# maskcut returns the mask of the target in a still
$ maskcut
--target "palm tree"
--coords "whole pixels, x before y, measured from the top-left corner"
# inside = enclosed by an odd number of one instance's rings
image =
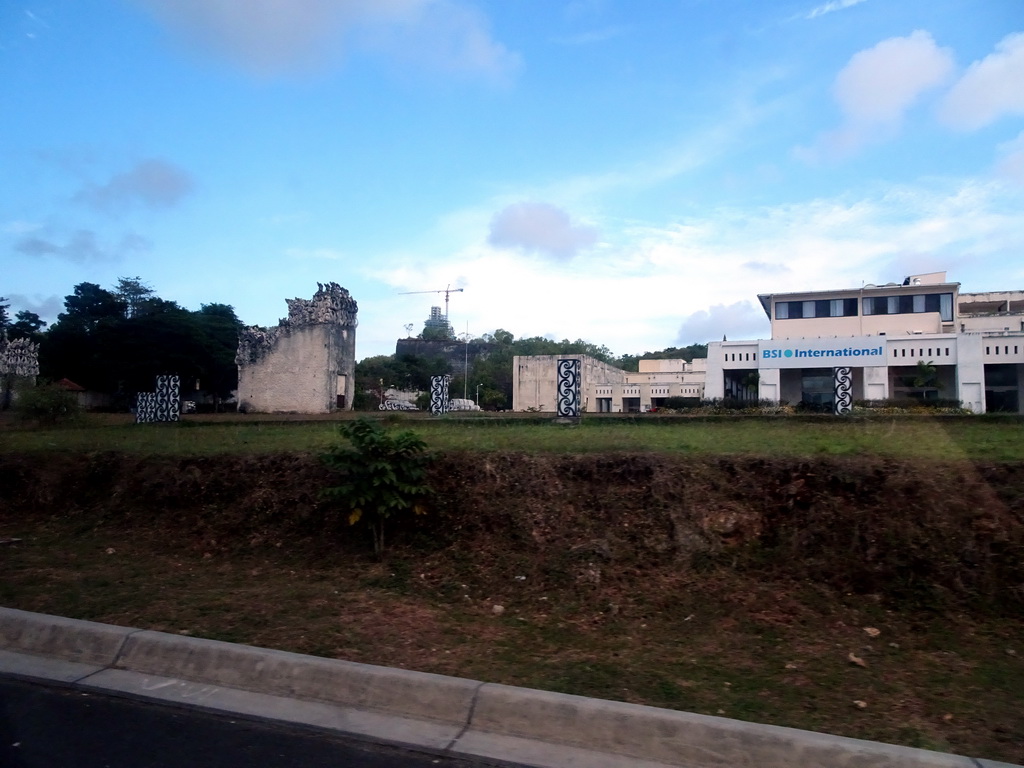
[[[917,363],[915,373],[911,381],[912,386],[917,389],[933,389],[940,390],[944,387],[939,380],[937,374],[937,369],[932,360],[927,362],[920,360]]]

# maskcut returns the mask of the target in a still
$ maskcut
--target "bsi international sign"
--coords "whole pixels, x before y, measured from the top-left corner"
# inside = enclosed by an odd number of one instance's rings
[[[758,360],[760,368],[807,368],[883,366],[887,364],[885,352],[885,337],[875,336],[871,337],[852,337],[758,341]]]

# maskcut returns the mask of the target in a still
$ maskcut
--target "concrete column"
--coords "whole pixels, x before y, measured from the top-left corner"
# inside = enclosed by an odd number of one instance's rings
[[[957,396],[963,406],[978,414],[985,412],[983,338],[980,334],[961,334],[956,337],[957,353]]]
[[[707,369],[704,394],[706,399],[722,399],[725,393],[724,386],[723,351],[722,342],[710,342],[708,348]]]
[[[758,398],[764,400],[768,400],[778,403],[780,399],[780,370],[776,368],[762,368],[758,370],[759,375]]]
[[[884,400],[889,398],[889,387],[888,366],[873,366],[863,368],[864,396],[865,400]]]

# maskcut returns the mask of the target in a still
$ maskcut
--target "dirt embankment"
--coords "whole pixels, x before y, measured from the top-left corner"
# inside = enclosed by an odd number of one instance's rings
[[[453,453],[437,457],[431,469],[432,514],[393,526],[391,553],[446,564],[453,577],[497,584],[523,574],[539,587],[590,593],[610,585],[668,582],[681,573],[710,574],[720,567],[763,571],[766,577],[808,579],[842,590],[927,602],[952,600],[967,605],[1024,606],[1024,464],[920,463],[875,459],[774,460],[751,458],[695,458],[642,454],[554,456]],[[0,518],[6,528],[23,516],[75,516],[84,524],[165,531],[170,541],[215,550],[272,546],[365,553],[369,540],[360,529],[352,529],[321,500],[319,492],[332,478],[315,457],[303,455],[185,458],[50,454],[5,457],[0,465]]]

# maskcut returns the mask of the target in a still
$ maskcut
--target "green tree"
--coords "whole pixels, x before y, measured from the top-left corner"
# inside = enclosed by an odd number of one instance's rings
[[[19,389],[16,408],[22,419],[36,422],[41,425],[50,425],[76,420],[80,414],[79,403],[74,393],[70,392],[55,384],[42,384],[34,386],[24,386]]]
[[[197,313],[184,309],[175,302],[161,298],[138,278],[120,278],[118,293],[107,291],[94,284],[85,283],[75,286],[74,293],[65,298],[65,311],[43,337],[40,352],[40,367],[43,375],[55,380],[66,377],[86,387],[122,398],[121,405],[127,406],[135,392],[152,390],[156,375],[175,374],[181,376],[183,392],[200,386],[213,395],[215,408],[237,385],[237,368],[234,362],[240,322],[231,306],[217,303],[203,304]]]
[[[193,320],[197,323],[200,334],[199,365],[197,373],[204,389],[211,393],[214,399],[214,409],[219,411],[221,400],[228,398],[238,385],[238,370],[235,360],[238,344],[238,334],[242,324],[231,305],[217,303],[201,304],[200,310],[193,314]]]
[[[424,502],[429,493],[425,478],[429,458],[425,451],[425,443],[412,431],[404,431],[391,434],[383,427],[364,418],[341,426],[339,432],[348,442],[331,446],[321,457],[324,464],[339,477],[339,484],[323,489],[323,495],[337,503],[345,514],[349,525],[364,524],[371,530],[375,555],[383,556],[385,542],[385,525],[388,520],[402,514],[425,514]]]
[[[84,282],[75,286],[72,294],[65,297],[65,312],[59,315],[57,322],[77,326],[92,332],[99,324],[120,319],[125,316],[126,304],[114,294],[93,283]]]
[[[455,339],[454,334],[451,328],[435,327],[425,327],[419,336],[420,339],[431,341],[442,341]]]
[[[639,370],[639,361],[649,359],[683,359],[689,362],[696,358],[707,358],[707,344],[693,344],[682,348],[672,347],[653,352],[645,352],[639,355],[625,354],[613,361],[616,366],[628,371],[635,372]]]
[[[942,385],[937,376],[937,369],[932,361],[928,361],[918,360],[914,373],[910,380],[911,386],[917,389],[931,389],[942,390]]]
[[[116,364],[106,343],[115,325],[124,319],[124,305],[116,296],[95,284],[86,282],[75,286],[73,293],[64,298],[65,310],[48,330],[40,346],[40,369],[43,376],[52,380],[58,380],[66,377],[87,388],[113,393],[116,380]]]
[[[139,276],[133,278],[119,277],[114,293],[123,304],[125,308],[125,316],[129,318],[137,316],[147,310],[147,303],[156,296],[155,290],[150,286],[144,283]]]
[[[41,331],[48,324],[33,312],[24,310],[18,312],[15,316],[15,321],[7,325],[8,334],[10,339],[23,338],[27,338],[38,344],[42,337]]]

